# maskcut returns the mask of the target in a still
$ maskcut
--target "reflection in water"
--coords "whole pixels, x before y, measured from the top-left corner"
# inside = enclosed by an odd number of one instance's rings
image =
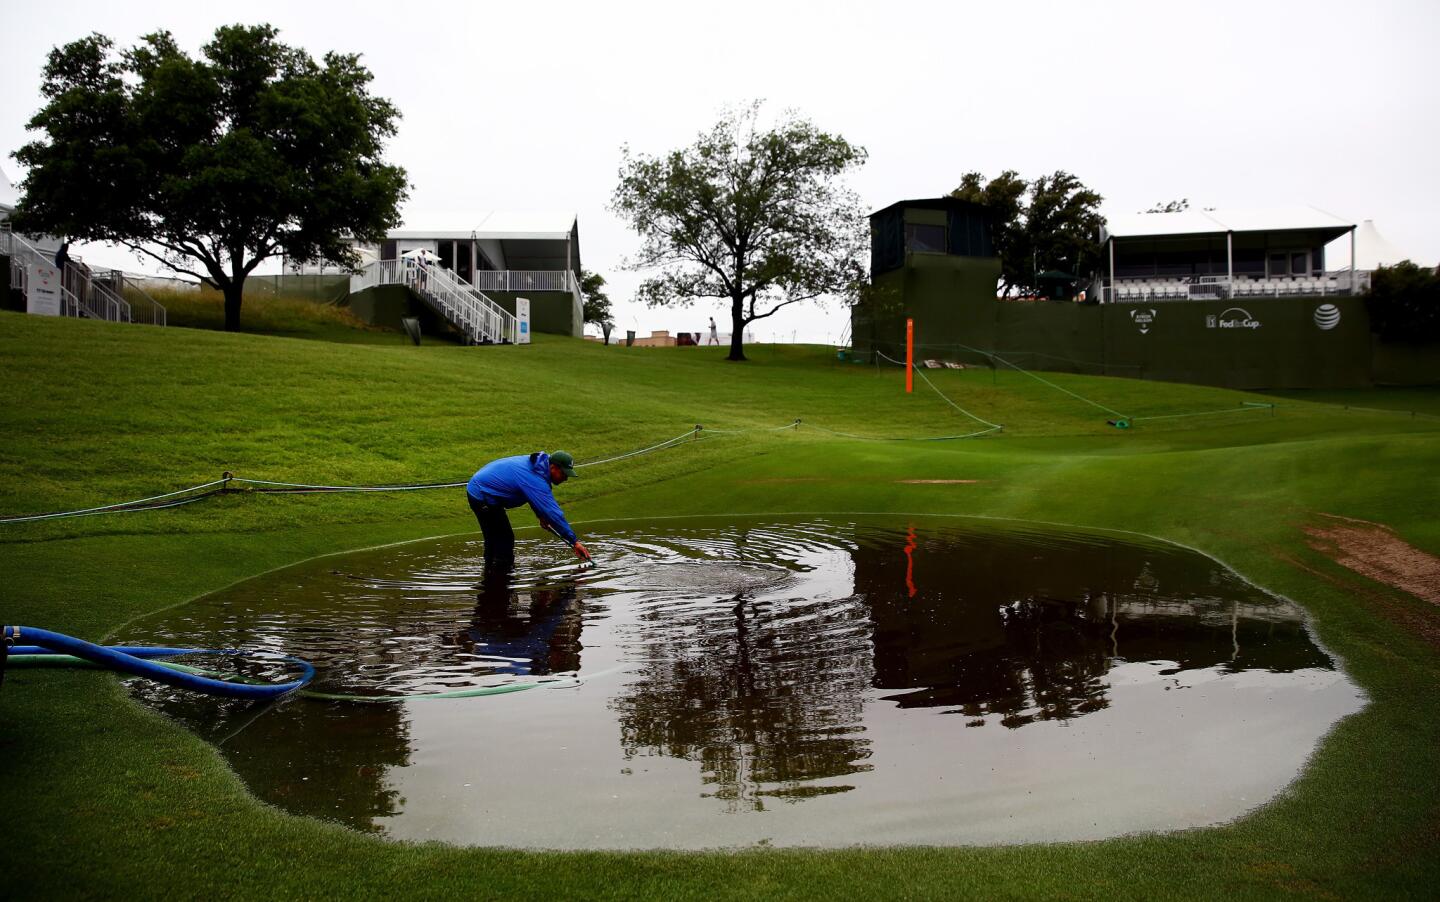
[[[708,794],[725,801],[733,809],[742,805],[762,810],[764,797],[799,798],[848,790],[848,785],[812,785],[808,782],[867,771],[868,741],[861,737],[861,713],[872,672],[868,651],[869,625],[862,605],[798,598],[781,604],[758,601],[742,593],[726,600],[726,606],[654,604],[645,608],[633,637],[639,662],[613,702],[627,759],[643,751],[699,761]]]
[[[1128,781],[1155,775],[1150,805],[1169,791],[1196,810],[1186,824],[1233,815],[1283,786],[1328,723],[1359,701],[1307,633],[1299,609],[1259,592],[1207,558],[1169,545],[1116,543],[1107,537],[920,520],[900,526],[813,520],[733,526],[695,520],[659,535],[632,527],[594,536],[602,567],[582,573],[552,564],[543,545],[521,543],[517,571],[480,577],[478,544],[457,541],[383,549],[282,571],[158,616],[121,637],[128,642],[259,647],[308,658],[318,666],[317,690],[370,696],[427,693],[566,675],[569,689],[460,700],[353,705],[302,698],[258,708],[136,682],[134,693],[216,741],[256,794],[285,808],[395,835],[569,847],[715,844],[735,830],[703,819],[719,810],[735,824],[761,812],[763,836],[793,834],[792,842],[880,842],[880,824],[897,841],[953,842],[960,824],[1021,823],[1036,837],[1108,835],[1154,825],[1134,812],[1099,830],[1094,802],[1076,814],[1066,806],[1121,772],[1095,764],[1124,736]],[[1226,754],[1245,755],[1235,724],[1285,721],[1256,742],[1289,742],[1283,753],[1267,753],[1238,809],[1211,809],[1219,788],[1167,785],[1187,743],[1200,750],[1225,735]],[[986,756],[1043,755],[1049,784],[1026,783],[999,764],[979,774],[963,769]],[[1180,750],[1134,744],[1159,712],[1175,711]],[[1117,787],[1112,804],[1147,812],[1145,796]],[[1097,726],[1082,734],[1051,734],[1037,726],[1091,721]],[[590,794],[626,802],[616,811],[590,805],[567,803]],[[686,840],[677,824],[694,817],[705,835]],[[614,764],[576,767],[573,749]],[[456,804],[486,813],[460,818]]]

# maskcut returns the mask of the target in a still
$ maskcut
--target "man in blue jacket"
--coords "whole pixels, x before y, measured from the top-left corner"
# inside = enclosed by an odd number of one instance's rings
[[[487,464],[474,474],[467,486],[468,502],[483,532],[486,567],[508,568],[514,564],[514,535],[505,510],[528,503],[544,528],[548,529],[570,544],[576,555],[584,560],[590,560],[590,553],[578,540],[553,496],[552,485],[557,485],[576,475],[572,455],[564,451],[557,451],[552,454],[541,452],[498,459]]]

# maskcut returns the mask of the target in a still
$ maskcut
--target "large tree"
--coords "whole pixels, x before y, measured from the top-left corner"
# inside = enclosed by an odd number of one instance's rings
[[[1103,197],[1081,183],[1075,176],[1063,170],[1026,182],[1015,171],[1007,170],[988,182],[980,172],[967,173],[951,196],[989,205],[995,218],[993,237],[1002,265],[1002,278],[1007,296],[1013,291],[1039,292],[1038,273],[1060,270],[1082,279],[1097,269],[1100,262],[1099,230],[1104,221],[1098,210]]]
[[[1407,259],[1391,266],[1381,266],[1373,272],[1365,301],[1371,320],[1371,328],[1383,341],[1416,344],[1440,342],[1440,269],[1421,266]]]
[[[729,360],[744,361],[743,334],[747,325],[803,300],[850,293],[864,279],[862,256],[866,242],[865,219],[858,197],[841,183],[841,176],[863,164],[866,151],[788,112],[770,128],[761,127],[759,103],[728,114],[690,146],[657,157],[634,155],[625,147],[612,206],[641,236],[642,245],[633,267],[660,270],[641,284],[637,297],[651,306],[687,306],[698,298],[720,298],[729,301],[732,329]]]
[[[602,323],[608,321],[611,315],[611,302],[604,288],[606,281],[600,274],[582,269],[579,287],[583,301],[582,314],[582,321],[586,323]]]
[[[219,28],[196,60],[181,50],[167,31],[148,35],[138,45],[117,55],[111,40],[98,33],[52,50],[43,72],[44,105],[28,125],[44,135],[13,155],[27,170],[16,218],[18,229],[121,244],[176,271],[201,279],[223,292],[226,330],[238,330],[245,279],[264,260],[278,256],[352,266],[358,263],[348,238],[373,243],[399,222],[398,209],[408,189],[404,171],[382,160],[383,140],[394,135],[399,113],[391,103],[368,92],[371,75],[355,55],[327,53],[321,65],[300,49],[281,44],[275,27],[238,25]]]

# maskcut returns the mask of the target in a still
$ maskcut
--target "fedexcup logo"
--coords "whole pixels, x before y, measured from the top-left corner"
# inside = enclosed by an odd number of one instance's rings
[[[1327,331],[1336,327],[1341,319],[1341,312],[1334,304],[1326,303],[1316,308],[1313,315],[1314,322],[1319,329]]]
[[[1209,328],[1232,329],[1257,329],[1261,327],[1261,322],[1256,319],[1245,309],[1236,307],[1227,309],[1218,316],[1207,316],[1206,324]]]

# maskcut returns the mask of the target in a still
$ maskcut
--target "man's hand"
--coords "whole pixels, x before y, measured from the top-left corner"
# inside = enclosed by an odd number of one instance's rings
[[[583,560],[589,562],[593,562],[590,554],[584,545],[577,540],[573,545],[573,549],[576,555]]]

